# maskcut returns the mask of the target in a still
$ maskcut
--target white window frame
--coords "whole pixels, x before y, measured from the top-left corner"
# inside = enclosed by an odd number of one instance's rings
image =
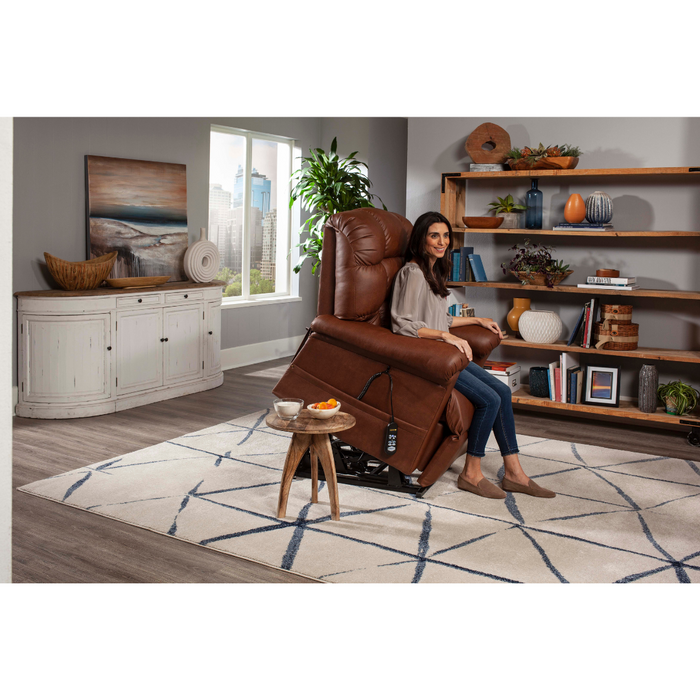
[[[290,146],[289,170],[290,174],[294,172],[293,163],[301,157],[301,152],[296,139],[210,123],[210,158],[211,156],[211,133],[215,131],[240,136],[246,139],[246,161],[243,169],[246,174],[243,205],[242,293],[240,297],[223,297],[222,309],[301,301],[299,290],[299,275],[293,272],[293,268],[297,264],[299,256],[299,231],[301,219],[301,210],[297,199],[287,217],[286,243],[285,250],[292,252],[285,259],[286,274],[289,281],[288,290],[250,296],[250,265],[251,243],[249,231],[250,205],[252,194],[252,140],[257,139],[287,144]],[[285,196],[283,200],[288,202],[294,182],[278,179],[276,186],[285,188],[281,194]],[[209,169],[207,197],[211,187],[211,169]],[[277,247],[280,247],[280,231],[277,230]],[[212,229],[208,223],[208,233]]]

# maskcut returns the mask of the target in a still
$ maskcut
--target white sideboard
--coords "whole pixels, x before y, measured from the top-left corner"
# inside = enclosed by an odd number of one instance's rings
[[[213,282],[202,284],[183,282],[141,289],[100,288],[90,291],[54,291],[18,292],[18,371],[19,393],[16,414],[25,417],[59,419],[100,415],[217,387],[223,383],[220,347],[222,285]]]

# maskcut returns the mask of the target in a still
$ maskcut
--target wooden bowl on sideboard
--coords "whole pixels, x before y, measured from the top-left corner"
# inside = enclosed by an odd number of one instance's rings
[[[75,262],[66,261],[45,252],[44,256],[49,270],[55,281],[65,290],[71,291],[96,289],[107,277],[110,273],[118,255],[118,251],[113,251],[107,254],[87,261]]]

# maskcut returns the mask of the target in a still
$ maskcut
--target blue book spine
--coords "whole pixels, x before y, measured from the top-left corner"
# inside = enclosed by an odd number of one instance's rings
[[[450,253],[451,268],[450,275],[450,281],[458,281],[457,274],[458,276],[459,267],[457,261],[458,250],[451,250]]]
[[[460,258],[459,277],[459,281],[471,281],[469,278],[469,263],[468,256],[474,253],[473,247],[462,246],[460,249]]]
[[[480,256],[481,255],[475,254],[471,254],[468,256],[474,275],[474,281],[479,282],[484,282],[488,281]]]

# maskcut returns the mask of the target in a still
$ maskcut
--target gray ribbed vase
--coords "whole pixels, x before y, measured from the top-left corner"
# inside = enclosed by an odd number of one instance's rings
[[[638,406],[640,411],[646,413],[655,413],[658,401],[657,397],[658,383],[658,372],[655,366],[644,364],[639,373]]]
[[[601,191],[596,191],[586,199],[586,217],[587,221],[593,224],[603,224],[611,221],[613,214],[613,207],[612,200],[609,195]]]

